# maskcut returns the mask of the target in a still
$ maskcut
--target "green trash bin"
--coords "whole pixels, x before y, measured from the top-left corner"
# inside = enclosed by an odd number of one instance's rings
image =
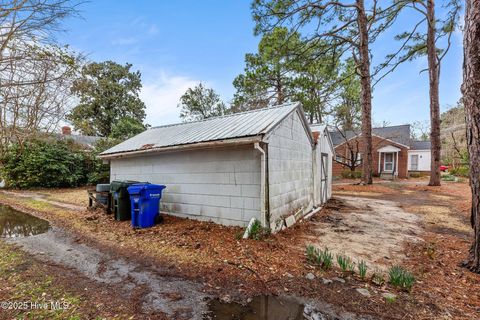
[[[130,197],[127,189],[130,185],[135,184],[140,182],[136,181],[125,180],[123,181],[112,181],[110,185],[110,191],[112,199],[112,210],[114,214],[115,219],[120,221],[131,220],[131,206]]]

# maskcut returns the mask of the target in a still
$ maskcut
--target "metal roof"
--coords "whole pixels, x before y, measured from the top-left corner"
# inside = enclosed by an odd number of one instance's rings
[[[256,136],[266,134],[294,110],[300,107],[300,103],[288,103],[273,107],[232,114],[193,122],[189,122],[155,127],[149,129],[101,153],[100,157],[120,153],[129,152],[147,149],[160,149],[160,148],[214,141]]]
[[[406,146],[410,146],[411,142],[410,137],[410,125],[400,125],[394,126],[372,128],[372,134],[379,136],[383,138],[388,139]],[[340,144],[356,136],[361,134],[360,128],[358,131],[348,131],[344,132],[336,131],[331,131],[330,133],[332,141],[335,147]]]

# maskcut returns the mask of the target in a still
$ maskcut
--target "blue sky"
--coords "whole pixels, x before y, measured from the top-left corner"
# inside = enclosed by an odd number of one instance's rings
[[[198,1],[190,0],[166,1],[130,1],[96,0],[81,5],[81,19],[71,18],[65,22],[66,32],[58,37],[59,41],[70,45],[73,49],[86,53],[89,59],[95,61],[112,60],[122,64],[128,62],[133,64],[133,70],[141,70],[143,83],[141,96],[147,105],[147,122],[155,126],[179,121],[178,100],[185,90],[201,81],[214,88],[226,102],[232,98],[234,91],[232,80],[243,71],[245,53],[256,51],[259,39],[253,35],[253,23],[250,10],[250,1],[233,0],[229,1],[211,0]],[[422,59],[401,66],[397,71],[378,84],[374,91],[373,110],[373,123],[388,122],[393,125],[428,119],[428,74],[418,72],[426,66],[426,61]],[[453,45],[443,64],[440,90],[442,111],[457,102],[460,96],[462,50],[460,33],[453,36]],[[393,34],[403,29],[412,19],[411,15],[402,18],[394,30],[382,37],[372,49],[375,63],[397,45],[390,39]]]

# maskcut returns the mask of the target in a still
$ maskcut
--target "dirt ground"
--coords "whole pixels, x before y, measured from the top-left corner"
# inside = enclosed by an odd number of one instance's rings
[[[372,268],[381,269],[385,271],[392,265],[401,263],[406,257],[403,248],[403,242],[419,243],[423,241],[420,237],[423,228],[419,225],[422,221],[420,216],[410,213],[399,207],[398,203],[392,201],[349,196],[338,196],[327,205],[331,213],[319,221],[314,228],[315,233],[308,236],[306,241],[321,249],[328,248],[335,256],[340,254],[349,256],[357,261],[364,260]],[[372,192],[367,194],[377,194]]]
[[[423,231],[420,236],[424,242],[404,242],[404,250],[406,257],[402,264],[415,272],[417,283],[413,291],[413,296],[424,305],[428,304],[439,310],[443,310],[443,318],[466,319],[480,319],[480,275],[474,274],[459,265],[466,258],[473,235],[470,226],[470,192],[468,183],[443,182],[441,187],[428,187],[424,181],[414,183],[408,181],[399,183],[388,182],[371,186],[345,185],[335,185],[335,190],[355,196],[386,199],[397,202],[404,210],[418,215],[422,220],[421,224]],[[381,197],[365,195],[366,192],[379,192],[387,187],[394,192],[382,193]]]
[[[260,294],[291,295],[331,304],[340,312],[350,312],[361,317],[389,319],[432,319],[436,318],[475,319],[480,313],[480,277],[458,266],[468,251],[470,236],[468,217],[468,186],[464,183],[446,183],[440,188],[427,188],[422,181],[410,181],[406,183],[383,183],[370,186],[359,186],[345,183],[334,186],[334,198],[329,205],[311,219],[261,241],[239,239],[243,229],[166,216],[165,223],[149,229],[133,230],[127,222],[119,222],[99,211],[93,212],[68,209],[61,202],[79,206],[87,199],[85,190],[56,190],[48,196],[37,196],[49,192],[36,190],[33,196],[14,196],[10,193],[0,193],[0,201],[48,220],[56,227],[74,235],[76,243],[93,247],[114,257],[135,263],[137,271],[146,272],[153,266],[162,267],[161,277],[175,277],[194,282],[197,290],[206,296],[232,299],[236,301],[246,301],[249,297]],[[411,293],[399,291],[388,285],[376,286],[353,275],[342,274],[337,268],[329,272],[321,271],[307,263],[304,247],[313,240],[320,246],[325,246],[350,255],[355,259],[363,259],[371,263],[385,266],[400,263],[415,274],[417,281]],[[397,294],[395,302],[386,301],[381,294],[386,292]],[[371,296],[362,296],[356,291],[360,288],[369,289]],[[314,281],[305,278],[310,272],[316,277]],[[337,277],[345,281],[328,282]],[[36,262],[44,259],[34,254]],[[140,311],[135,318],[145,318]],[[145,301],[145,294],[138,299]],[[53,261],[57,266],[63,263]]]

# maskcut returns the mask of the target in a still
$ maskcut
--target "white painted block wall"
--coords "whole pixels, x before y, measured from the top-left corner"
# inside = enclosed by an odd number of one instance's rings
[[[238,147],[166,153],[161,153],[154,155],[111,160],[111,180],[137,180],[166,185],[161,202],[161,211],[180,216],[203,220],[209,220],[226,225],[236,225],[245,226],[252,217],[259,219],[261,214],[260,199],[260,153],[251,145]]]
[[[312,210],[313,204],[313,188],[312,145],[306,133],[298,112],[294,112],[275,128],[270,135],[268,139],[268,158],[270,222],[273,230],[281,218],[293,213],[302,208],[306,211]]]
[[[412,170],[411,167],[411,155],[418,155],[418,169],[415,171],[430,171],[431,167],[431,151],[429,150],[409,150],[408,153],[408,170]]]

